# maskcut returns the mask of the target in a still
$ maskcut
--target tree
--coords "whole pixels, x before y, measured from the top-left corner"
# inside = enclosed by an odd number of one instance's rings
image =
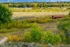
[[[12,13],[6,6],[0,5],[0,23],[5,23],[10,21],[11,19]]]
[[[58,25],[58,29],[59,29],[63,31],[64,31],[65,36],[66,40],[66,43],[70,44],[70,20],[68,19],[64,19],[61,21],[60,22]]]
[[[44,2],[43,7],[47,8],[48,6],[46,2],[45,4]]]
[[[35,2],[33,5],[34,8],[37,8],[38,6],[37,2],[36,4]]]

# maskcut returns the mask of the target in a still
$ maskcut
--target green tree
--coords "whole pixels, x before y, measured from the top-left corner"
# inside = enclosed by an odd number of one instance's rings
[[[10,21],[11,19],[12,13],[6,6],[0,5],[0,23],[5,23]]]
[[[48,7],[47,3],[44,3],[43,5],[46,9]]]

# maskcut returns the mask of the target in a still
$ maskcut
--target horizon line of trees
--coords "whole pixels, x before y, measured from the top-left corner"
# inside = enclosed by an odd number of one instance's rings
[[[42,3],[38,2],[30,2],[26,3],[27,2],[23,3],[0,3],[9,7],[41,7],[39,8],[44,7],[70,7],[70,3],[60,3],[62,2],[58,3],[55,3],[51,2],[53,3],[49,3],[41,2]]]

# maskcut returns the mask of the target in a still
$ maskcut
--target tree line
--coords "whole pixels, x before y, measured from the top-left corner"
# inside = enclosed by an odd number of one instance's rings
[[[50,7],[69,7],[70,5],[70,3],[68,2],[29,2],[17,3],[13,3],[9,2],[11,3],[0,3],[9,7],[25,7],[23,8],[27,7],[31,7],[38,8],[45,7],[43,8]]]

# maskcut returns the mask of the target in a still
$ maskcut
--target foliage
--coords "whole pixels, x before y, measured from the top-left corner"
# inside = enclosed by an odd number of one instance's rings
[[[66,40],[64,32],[63,31],[59,33],[61,34],[59,34],[61,38],[61,42],[64,44],[66,44]]]
[[[63,32],[64,30],[65,37],[67,41],[65,42],[69,44],[70,44],[70,35],[69,37],[70,33],[70,19],[66,19],[66,18],[62,20],[61,20],[59,24],[58,25],[58,29],[62,30]]]
[[[26,28],[30,28],[32,24],[25,22],[27,21],[19,20],[12,20],[12,21],[4,24],[0,24],[0,33],[5,33],[12,32],[16,31],[23,30]]]
[[[50,17],[45,17],[33,18],[27,19],[26,21],[30,23],[35,23],[33,22],[40,23],[46,23],[51,22],[55,22],[57,21],[53,19],[49,16]]]
[[[24,42],[32,42],[32,40],[31,33],[26,31],[26,33],[25,31],[23,36],[24,38]]]
[[[40,40],[42,36],[42,31],[40,27],[35,23],[35,25],[34,23],[31,29],[31,33],[32,41],[35,42],[40,42]]]
[[[45,31],[47,32],[43,31],[42,30],[37,23],[34,23],[34,25],[33,23],[30,29],[30,30],[24,32],[23,35],[24,36],[17,36],[17,34],[14,38],[14,35],[10,37],[9,37],[8,41],[17,41],[21,42],[23,39],[23,42],[33,43],[32,42],[38,43],[42,43],[45,44],[43,43],[47,44],[51,43],[49,44],[57,44],[66,43],[66,41],[65,34],[61,33],[62,34],[57,34],[51,31]],[[20,38],[22,39],[19,39]]]
[[[25,40],[23,38],[23,37],[15,35],[11,35],[13,36],[8,36],[8,40],[7,41],[17,42]]]
[[[24,7],[22,8],[29,7],[34,7],[34,6],[36,3],[38,7],[42,8],[43,6],[43,8],[48,7],[69,7],[70,2],[53,2],[55,3],[51,2],[26,2],[22,3],[10,3],[12,4],[8,3],[4,3],[2,4],[10,7]],[[61,5],[61,3],[62,3],[62,4]]]
[[[61,39],[59,35],[54,33],[50,31],[44,32],[44,35],[43,35],[41,40],[43,44],[44,43],[50,44],[48,43],[53,44],[57,44],[61,42]]]
[[[10,21],[11,20],[12,12],[6,7],[2,5],[0,5],[0,23],[5,23]]]
[[[37,8],[38,6],[37,2],[36,4],[35,2],[33,8]]]
[[[0,24],[0,29],[6,29],[17,28],[21,29],[22,28],[28,28],[32,25],[22,20],[12,20],[12,21],[4,24]]]
[[[39,42],[48,44],[49,43],[53,44],[57,44],[61,43],[61,39],[60,35],[53,33],[52,31],[42,32],[41,28],[37,25],[36,24],[35,22],[31,29],[31,31],[27,32],[25,32],[23,36],[24,36],[25,43],[26,42]]]
[[[20,29],[13,28],[11,29],[0,29],[0,33],[8,33],[13,32],[20,31]]]
[[[35,23],[32,25],[31,31],[29,32],[25,32],[24,35],[24,40],[27,42],[40,42],[40,40],[42,36],[42,31],[39,26]]]
[[[24,28],[28,28],[32,25],[22,20],[19,20],[15,21],[17,20],[13,21],[7,24],[7,28],[20,28],[20,29]]]
[[[60,8],[44,8],[46,9],[40,8],[10,8],[11,11],[16,12],[64,12],[68,10],[63,10]]]

